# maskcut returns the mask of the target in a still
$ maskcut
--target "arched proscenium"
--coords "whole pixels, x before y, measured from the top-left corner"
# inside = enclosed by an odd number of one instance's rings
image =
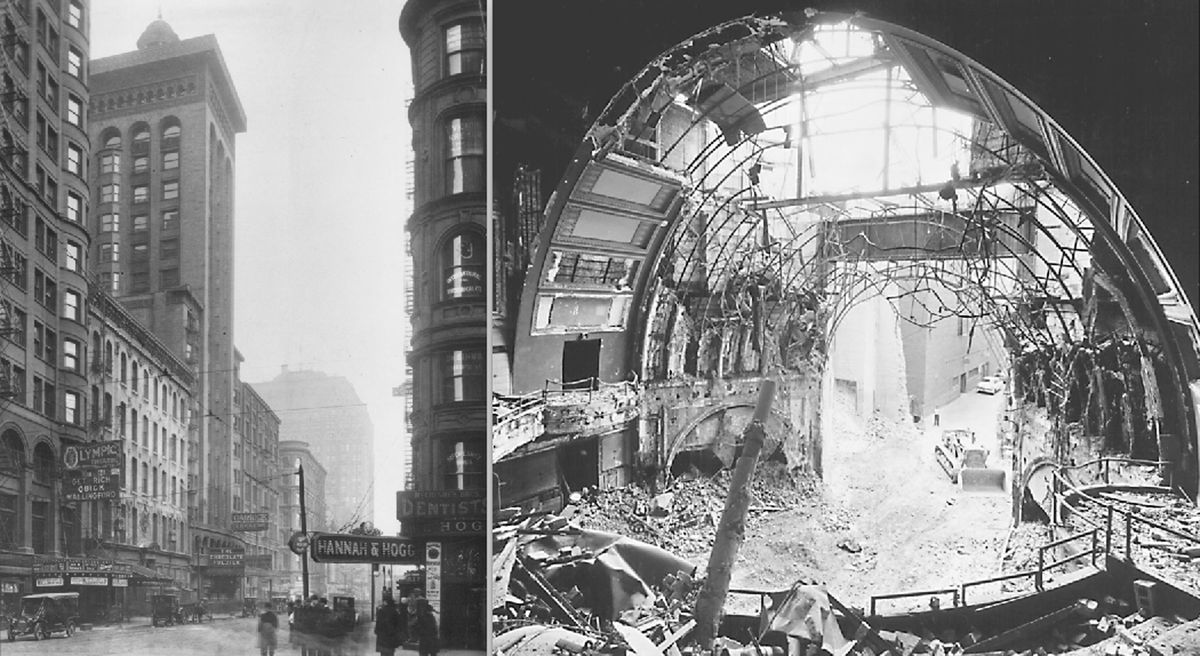
[[[615,96],[596,121],[548,205],[545,226],[524,287],[515,343],[514,389],[529,392],[554,376],[544,355],[585,334],[602,340],[600,378],[660,380],[679,374],[726,377],[753,372],[797,372],[807,363],[822,366],[824,340],[850,306],[873,290],[889,300],[904,319],[918,303],[931,320],[955,316],[1001,336],[1012,360],[1038,358],[1073,376],[1081,349],[1094,355],[1108,348],[1132,364],[1121,384],[1140,395],[1134,406],[1142,430],[1175,465],[1175,480],[1194,493],[1198,487],[1197,414],[1200,394],[1200,323],[1169,266],[1133,208],[1078,143],[1033,102],[977,62],[921,34],[870,18],[819,13],[805,18],[743,18],[703,31],[655,58]],[[1082,406],[1074,385],[1049,404],[1056,413]],[[918,290],[931,290],[937,304],[928,304]]]

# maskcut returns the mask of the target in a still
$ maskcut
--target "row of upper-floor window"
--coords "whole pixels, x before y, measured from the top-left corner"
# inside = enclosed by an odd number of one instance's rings
[[[119,174],[121,170],[121,152],[105,150],[98,155],[100,174]],[[160,170],[165,171],[175,170],[179,168],[180,154],[178,149],[162,151],[160,159]],[[134,155],[131,159],[131,173],[136,174],[142,174],[150,171],[150,159],[148,154]]]
[[[57,70],[61,59],[61,42],[57,30],[39,9],[38,18],[37,41],[54,65],[48,66],[42,62],[42,56],[31,56],[30,45],[21,34],[11,15],[4,16],[3,40],[6,68],[17,72],[27,79],[30,75],[29,66],[31,61],[35,61],[38,75],[39,91],[44,94],[45,89],[41,87],[47,78],[46,71]],[[86,84],[86,60],[83,48],[69,41],[66,48],[66,62],[65,73]],[[57,87],[57,81],[50,75],[53,84]]]
[[[140,493],[163,502],[178,506],[183,501],[181,493],[186,491],[181,488],[179,477],[170,475],[170,487],[167,486],[168,478],[168,472],[145,462],[141,462],[135,457],[130,459],[127,471],[123,473],[122,487],[133,493]],[[139,465],[140,463],[141,483],[139,488],[138,481]]]
[[[85,112],[82,98],[71,92],[61,94],[59,86],[47,69],[39,62],[37,80],[37,89],[39,96],[45,99],[56,119],[62,117],[66,123],[82,130],[85,129]],[[2,78],[3,89],[5,102],[3,108],[14,121],[16,125],[26,126],[30,112],[29,99],[11,75],[5,72]]]
[[[99,262],[105,264],[119,264],[121,260],[121,243],[102,243],[99,247]],[[179,256],[179,238],[168,238],[160,241],[159,255],[160,259],[176,264]],[[131,244],[132,249],[131,261],[135,268],[144,268],[148,271],[149,263],[149,244],[145,242]]]
[[[165,380],[166,374],[152,375],[150,369],[140,365],[136,359],[131,357],[111,340],[102,340],[99,332],[92,332],[92,341],[95,369],[114,377],[117,382],[126,387],[134,394],[138,393],[163,413],[179,422],[186,422],[188,413],[187,406],[187,396],[176,385]],[[111,402],[106,408],[111,411]],[[159,381],[151,380],[158,377]],[[106,416],[112,414],[106,411]]]
[[[8,242],[0,242],[0,278],[22,291],[29,291],[29,269],[33,268],[33,299],[50,314],[81,323],[84,322],[83,293],[68,287],[64,289],[60,295],[58,282],[55,275],[44,270],[39,266],[30,267],[27,257]],[[74,241],[65,241],[64,246],[64,266],[74,271],[82,272],[82,246]]]
[[[123,226],[122,215],[118,210],[101,214],[98,228],[100,233],[121,233]],[[179,229],[179,210],[175,209],[160,211],[158,224],[160,233],[173,233]],[[150,225],[150,213],[140,212],[132,215],[130,223],[130,231],[136,236],[143,236],[149,233]],[[178,249],[178,242],[176,238],[173,243],[165,243],[171,240],[164,239],[161,248],[168,251]]]
[[[119,203],[121,199],[121,185],[117,183],[108,183],[99,185],[99,203]],[[180,180],[165,180],[160,183],[160,190],[159,199],[165,201],[178,200],[180,195]],[[132,202],[136,204],[146,203],[150,202],[150,184],[136,184],[131,186]]]
[[[166,463],[176,465],[184,465],[186,458],[186,439],[180,439],[177,433],[168,433],[167,424],[160,425],[145,414],[141,415],[141,430],[139,438],[139,425],[137,408],[127,407],[125,403],[119,404],[113,411],[111,394],[106,393],[104,398],[106,414],[95,413],[93,419],[104,423],[135,452],[140,448],[152,457],[165,459]],[[99,388],[92,386],[94,404]]]
[[[0,358],[0,396],[28,408],[53,420],[80,427],[84,426],[84,398],[82,393],[73,389],[65,389],[59,390],[53,381],[35,374],[29,377],[25,368],[20,364],[6,358]]]
[[[144,539],[172,551],[180,551],[186,548],[187,540],[184,532],[187,528],[184,520],[142,508],[139,522],[139,511],[136,506],[129,508],[129,521],[127,527],[122,512],[118,512],[111,528],[112,539],[129,544],[140,544]],[[187,490],[180,488],[180,501],[173,504],[180,507],[175,512],[182,513],[186,500],[181,497]]]
[[[125,291],[129,293],[148,293],[151,288],[150,270],[148,264],[141,264],[134,262],[127,277],[123,271],[106,271],[99,274],[101,287],[111,294],[118,295]],[[177,287],[181,284],[180,271],[178,267],[170,267],[159,270],[159,286],[165,288]],[[185,345],[185,360],[193,364],[197,350],[194,344],[188,341]],[[130,281],[128,290],[123,289],[124,280]]]
[[[38,195],[50,207],[57,208],[59,201],[59,182],[54,172],[38,163],[34,167],[32,186]],[[26,208],[21,200],[16,199],[13,194],[4,194],[2,204],[5,223],[11,224],[20,234],[27,235],[27,228],[22,228],[21,223],[26,220],[21,216]],[[3,134],[3,145],[7,155],[2,162],[23,177],[28,157],[26,151],[17,144],[8,139],[6,130]],[[66,192],[66,211],[63,218],[76,223],[81,223],[85,216],[86,207],[84,197],[73,189]],[[68,162],[69,170],[83,181],[85,174],[82,165],[83,158],[82,151],[77,145],[71,144],[68,150]]]
[[[70,0],[66,4],[67,13],[66,18],[67,24],[82,31],[85,7],[82,0]],[[10,0],[7,4],[26,20],[29,20],[31,0]],[[49,5],[57,15],[61,15],[63,4],[60,0],[49,0]]]
[[[33,248],[57,266],[75,273],[84,273],[86,269],[84,248],[80,242],[70,239],[63,239],[55,229],[39,215],[28,212],[24,207],[2,206],[3,210],[3,224],[12,229],[10,234],[28,238],[30,222],[34,224]],[[27,289],[28,281],[29,260],[21,248],[6,240],[0,243],[0,277],[7,280],[21,289]]]
[[[160,121],[160,133],[161,141],[160,146],[163,150],[178,149],[182,128],[178,118],[171,116]],[[143,121],[133,125],[130,130],[132,149],[135,153],[148,151],[151,138],[151,131],[149,125]],[[123,139],[121,130],[115,127],[108,127],[102,132],[100,140],[104,151],[119,151],[123,145]]]
[[[86,354],[84,345],[78,340],[68,336],[60,336],[52,327],[36,319],[32,320],[32,330],[29,330],[29,320],[26,312],[20,305],[8,300],[0,300],[0,336],[23,349],[31,347],[34,357],[52,366],[81,375],[85,373]],[[166,384],[151,384],[150,369],[142,369],[142,395],[168,417],[182,423],[187,422],[186,396]],[[6,361],[1,387],[14,397],[25,399],[25,369],[18,364]],[[98,335],[93,334],[93,351],[96,355],[97,371],[112,370],[112,343],[108,341],[101,357]],[[94,418],[108,418],[112,416],[112,394],[106,394],[103,406],[100,405],[99,393],[95,392]],[[34,409],[50,415],[54,415],[53,396],[36,392]],[[129,386],[127,358],[122,352],[121,383]],[[138,390],[138,365],[134,360],[131,390],[136,394]],[[77,407],[67,403],[66,408]]]

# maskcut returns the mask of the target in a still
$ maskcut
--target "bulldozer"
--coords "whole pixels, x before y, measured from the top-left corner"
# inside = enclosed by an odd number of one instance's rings
[[[951,482],[958,484],[962,490],[976,492],[1005,492],[1006,471],[987,467],[988,450],[979,444],[973,431],[964,429],[949,429],[943,431],[940,442],[934,448],[936,460],[950,478]]]

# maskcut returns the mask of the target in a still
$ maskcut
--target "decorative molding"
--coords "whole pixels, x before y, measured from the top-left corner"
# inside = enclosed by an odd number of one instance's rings
[[[120,113],[155,105],[176,104],[183,99],[199,95],[200,88],[196,74],[101,94],[93,94],[88,104],[90,113],[94,116],[101,116],[112,113]]]

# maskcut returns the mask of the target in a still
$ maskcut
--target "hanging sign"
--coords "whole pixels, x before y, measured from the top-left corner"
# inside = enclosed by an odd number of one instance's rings
[[[315,533],[312,539],[310,552],[313,560],[317,562],[359,563],[420,564],[420,557],[416,543],[406,538],[394,537]]]

